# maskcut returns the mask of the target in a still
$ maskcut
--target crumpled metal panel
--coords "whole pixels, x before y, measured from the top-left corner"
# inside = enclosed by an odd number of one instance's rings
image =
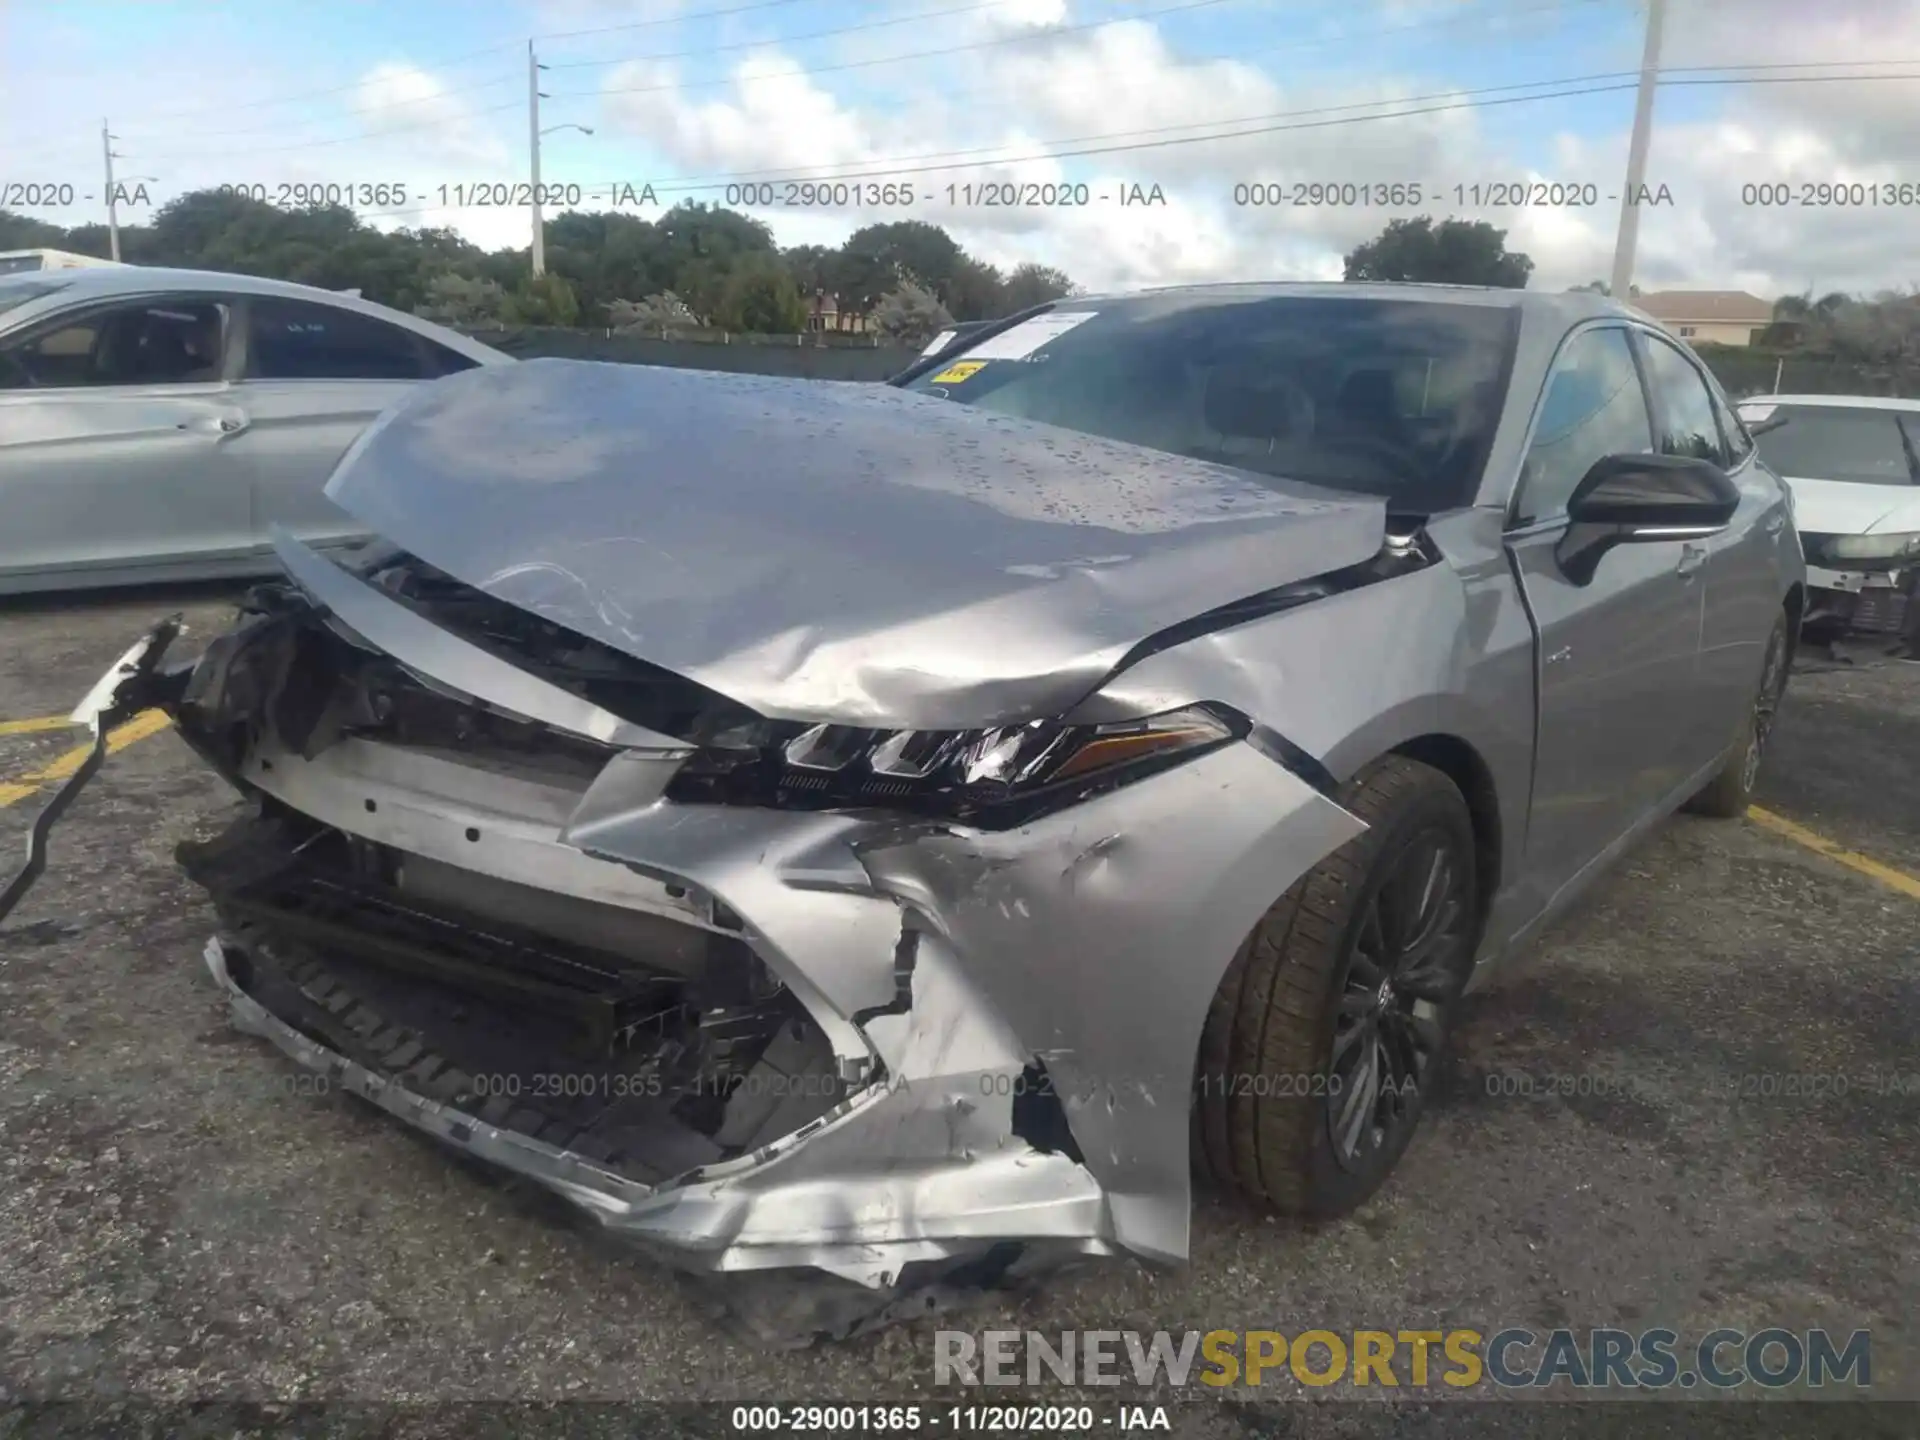
[[[691,747],[621,718],[445,630],[377,590],[277,526],[271,543],[287,573],[338,621],[413,672],[460,693],[573,734],[658,755],[685,756]]]
[[[1136,642],[1219,605],[1366,559],[1381,546],[1384,502],[1300,486],[885,387],[554,360],[472,370],[422,389],[371,426],[336,470],[327,495],[378,533],[466,583],[617,649],[679,673],[768,716],[886,727],[967,728],[1053,715],[1091,691]]]
[[[1104,1204],[1113,1242],[1147,1259],[1179,1260],[1187,1254],[1190,1203],[1188,1129],[1193,1072],[1207,1006],[1235,951],[1258,919],[1294,880],[1365,825],[1255,748],[1241,743],[1007,833],[858,816],[648,806],[569,827],[562,837],[590,853],[682,875],[739,912],[763,958],[785,978],[803,977],[810,1010],[841,1037],[860,1011],[881,1008],[895,997],[894,950],[903,925],[926,930],[907,1014],[874,1016],[855,1027],[909,1085],[892,1092],[869,1126],[847,1130],[844,1145],[807,1141],[791,1166],[883,1216],[905,1201],[890,1170],[924,1160],[935,1142],[966,1163],[1005,1148],[1011,1102],[993,1084],[1034,1057],[1044,1060]],[[987,1166],[967,1181],[983,1216],[1014,1201]],[[942,1036],[975,1033],[973,1058],[912,1062]]]
[[[1206,699],[1232,705],[1277,732],[1322,763],[1336,780],[1344,781],[1373,759],[1423,737],[1444,736],[1464,744],[1484,767],[1496,810],[1503,870],[1489,879],[1494,890],[1474,983],[1483,984],[1524,917],[1534,916],[1550,897],[1527,888],[1525,864],[1536,716],[1534,631],[1502,544],[1502,514],[1478,509],[1441,517],[1426,528],[1446,562],[1191,640],[1155,654],[1114,678],[1066,718],[1076,723],[1102,723],[1154,714]]]

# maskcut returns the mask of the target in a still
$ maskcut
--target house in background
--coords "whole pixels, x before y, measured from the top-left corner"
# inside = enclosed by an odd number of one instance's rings
[[[816,290],[811,302],[807,328],[813,332],[846,333],[863,333],[867,330],[866,317],[858,312],[841,310],[835,296],[823,290]]]
[[[1642,292],[1634,291],[1632,305],[1657,320],[1691,343],[1709,343],[1745,347],[1757,342],[1761,334],[1773,321],[1773,303],[1743,291],[1676,291]]]

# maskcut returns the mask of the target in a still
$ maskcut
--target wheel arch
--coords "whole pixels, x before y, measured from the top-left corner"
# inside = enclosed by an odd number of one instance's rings
[[[1470,742],[1452,733],[1432,732],[1403,741],[1386,753],[1420,762],[1447,776],[1457,786],[1466,802],[1474,830],[1476,883],[1477,923],[1484,924],[1500,884],[1505,845],[1498,787],[1490,764]]]

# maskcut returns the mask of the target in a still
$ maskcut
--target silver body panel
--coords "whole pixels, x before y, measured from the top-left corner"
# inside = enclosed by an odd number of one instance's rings
[[[1188,1253],[1189,1111],[1196,1053],[1208,1003],[1237,948],[1277,897],[1365,828],[1330,791],[1390,751],[1444,766],[1466,790],[1486,860],[1476,984],[1713,771],[1736,743],[1772,628],[1805,579],[1785,492],[1754,460],[1736,468],[1740,511],[1707,542],[1656,539],[1618,546],[1578,585],[1555,562],[1565,514],[1520,527],[1507,514],[1547,371],[1570,334],[1640,320],[1589,298],[1505,296],[1525,317],[1508,400],[1476,502],[1424,525],[1425,567],[1223,626],[1168,630],[1222,605],[1367,560],[1384,543],[1385,507],[892,391],[550,362],[456,376],[386,413],[342,464],[329,493],[364,524],[470,587],[773,717],[957,729],[1040,716],[1103,724],[1209,701],[1234,707],[1325,772],[1246,739],[1000,831],[881,809],[798,810],[668,799],[686,748],[617,725],[512,661],[487,654],[343,567],[282,539],[286,567],[349,631],[443,691],[620,747],[595,774],[556,783],[354,739],[302,756],[267,732],[230,778],[327,825],[473,879],[740,934],[816,1023],[852,1096],[813,1122],[728,1160],[641,1186],[580,1155],[466,1116],[330,1052],[263,1008],[210,950],[240,1023],[407,1121],[560,1192],[608,1226],[702,1271],[812,1270],[885,1289],[910,1265],[1009,1238],[1071,1252],[1176,1261]],[[1017,1134],[1008,1082],[1037,1060],[1055,1082],[1077,1158]]]

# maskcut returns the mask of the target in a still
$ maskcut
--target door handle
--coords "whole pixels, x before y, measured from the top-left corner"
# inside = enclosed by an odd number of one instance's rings
[[[211,416],[180,422],[175,428],[183,431],[211,433],[220,438],[237,434],[248,428],[250,420],[243,412],[231,412],[215,416]]]
[[[1785,527],[1785,516],[1777,513],[1765,520],[1764,529],[1770,535],[1779,535]]]
[[[1676,566],[1677,573],[1683,576],[1689,576],[1697,572],[1705,562],[1707,551],[1705,546],[1686,542],[1682,547],[1679,559]]]

